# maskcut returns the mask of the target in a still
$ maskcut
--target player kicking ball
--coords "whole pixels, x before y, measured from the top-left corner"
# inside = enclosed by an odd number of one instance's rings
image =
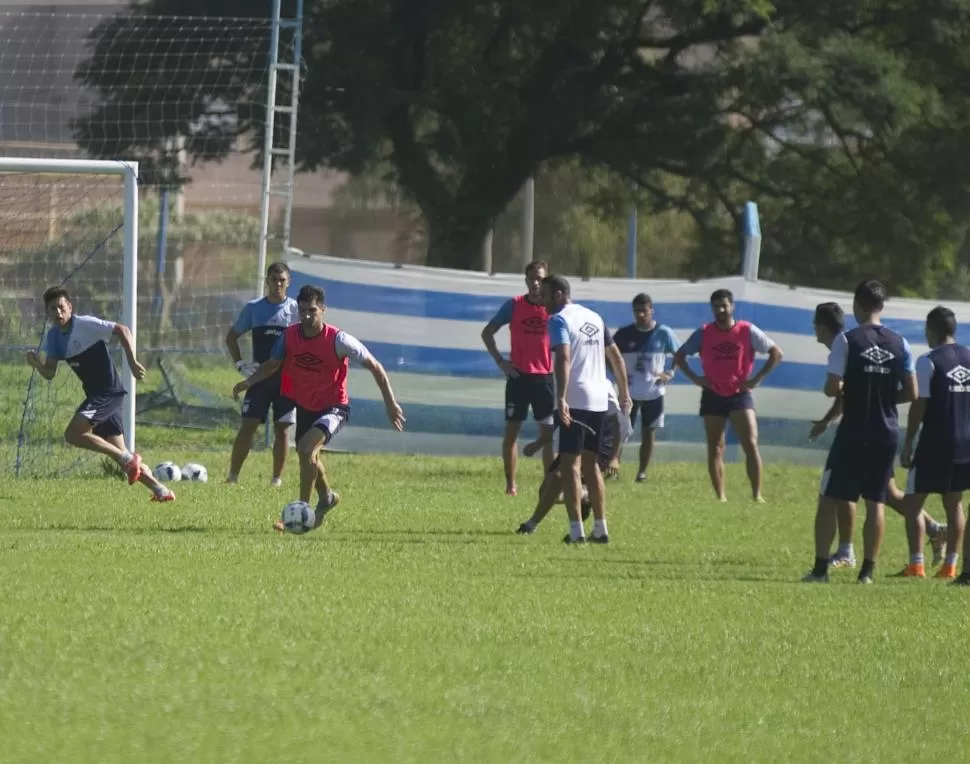
[[[925,577],[922,549],[926,535],[926,524],[922,509],[929,493],[941,494],[948,521],[947,556],[935,578],[956,579],[957,551],[965,542],[964,536],[965,522],[962,503],[963,493],[970,489],[970,385],[970,349],[955,341],[957,323],[953,311],[939,305],[928,313],[925,326],[925,336],[931,350],[917,360],[916,369],[919,397],[910,407],[905,438],[900,457],[902,466],[909,468],[906,491],[908,540],[910,549],[910,563],[900,574],[905,577]],[[961,576],[961,584],[970,583],[966,569]],[[917,432],[920,437],[913,453]]]
[[[632,424],[629,417],[620,412],[618,397],[610,384],[607,415],[604,424],[597,457],[597,461],[600,471],[605,473],[618,457],[621,445],[628,439],[632,431]],[[560,461],[557,455],[548,469],[540,489],[538,502],[532,516],[518,527],[516,533],[524,535],[532,534],[556,503],[562,489],[563,483],[559,468]],[[527,456],[532,456],[548,444],[552,439],[552,432],[541,431],[539,438],[524,447],[522,452]],[[590,515],[592,506],[587,495],[581,501],[581,519],[585,522]],[[554,420],[559,423],[558,412]]]
[[[129,452],[125,446],[122,411],[126,392],[108,352],[107,343],[117,336],[135,378],[139,381],[145,377],[146,370],[135,358],[132,335],[128,327],[92,316],[75,315],[69,293],[62,287],[53,287],[45,291],[43,298],[46,312],[53,325],[46,335],[43,361],[36,351],[26,353],[26,362],[48,381],[54,379],[59,361],[67,362],[81,382],[85,397],[65,430],[64,439],[69,445],[102,454],[116,461],[125,472],[129,485],[140,482],[152,491],[152,501],[166,502],[175,500],[176,494],[143,470],[140,454]]]
[[[347,380],[350,359],[370,372],[382,394],[388,417],[395,430],[402,431],[406,420],[395,398],[385,370],[361,342],[349,334],[323,322],[326,309],[324,289],[311,285],[304,285],[297,295],[300,322],[287,328],[277,340],[269,357],[249,378],[233,386],[234,398],[282,370],[283,386],[281,392],[296,403],[296,445],[300,466],[300,500],[309,504],[315,486],[318,493],[314,529],[319,527],[339,502],[339,495],[331,489],[320,456],[321,449],[330,442],[348,421],[350,409]],[[280,520],[273,527],[282,532],[284,528]]]

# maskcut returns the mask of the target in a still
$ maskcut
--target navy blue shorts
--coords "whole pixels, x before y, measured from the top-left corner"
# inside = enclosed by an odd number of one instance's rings
[[[614,444],[616,439],[619,435],[616,417],[613,415],[606,414],[603,423],[599,446],[597,453],[597,461],[601,471],[605,472],[608,468],[611,461]],[[558,453],[546,473],[556,472],[559,468],[560,464],[560,457]],[[558,411],[555,416],[557,426],[559,426]]]
[[[327,408],[321,411],[315,412],[304,409],[296,405],[296,439],[297,443],[311,428],[317,428],[324,433],[323,444],[329,444],[333,438],[343,427],[349,419],[349,406],[336,406]]]
[[[505,393],[506,421],[524,422],[531,407],[535,421],[547,425],[553,424],[552,417],[555,405],[554,379],[552,374],[521,374],[507,379]]]
[[[856,503],[861,498],[871,501],[884,503],[887,497],[889,480],[893,477],[897,442],[869,445],[851,443],[836,436],[828,455],[820,486],[820,496]]]
[[[280,375],[275,375],[270,378],[262,381],[253,386],[246,392],[241,411],[242,418],[257,420],[261,423],[265,423],[271,407],[273,411],[273,418],[276,423],[293,424],[295,420],[295,402],[280,393]]]
[[[907,475],[906,494],[934,494],[961,493],[970,490],[970,463],[954,463],[948,460],[938,459],[922,458],[918,455]]]
[[[599,455],[604,435],[607,412],[595,412],[579,409],[570,409],[572,421],[569,426],[564,426],[559,420],[559,446],[558,450],[560,454],[579,455],[585,451]]]
[[[754,401],[751,392],[742,392],[729,396],[722,396],[705,387],[702,391],[700,406],[700,416],[711,416],[729,418],[732,412],[750,409],[754,409]]]
[[[76,413],[88,420],[92,427],[92,432],[100,437],[112,437],[124,434],[123,419],[123,410],[126,393],[86,397],[78,408]]]
[[[635,427],[638,414],[639,412],[641,419],[641,430],[644,435],[650,431],[664,427],[664,397],[662,396],[649,400],[633,400],[630,417],[632,426]]]

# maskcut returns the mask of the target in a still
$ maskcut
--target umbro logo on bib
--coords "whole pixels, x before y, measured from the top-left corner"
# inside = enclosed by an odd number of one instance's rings
[[[958,365],[946,373],[946,377],[956,384],[949,386],[950,392],[970,392],[970,388],[967,384],[970,379],[970,370],[960,365]]]
[[[884,365],[895,358],[895,355],[886,349],[876,346],[872,346],[862,351],[860,355],[864,359],[870,363],[863,367],[863,371],[867,373],[882,374],[889,374],[893,372]]]

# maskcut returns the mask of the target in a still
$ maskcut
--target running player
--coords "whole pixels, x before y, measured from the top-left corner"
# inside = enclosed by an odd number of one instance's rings
[[[347,388],[347,376],[350,358],[371,373],[382,394],[388,417],[395,430],[401,431],[405,423],[403,412],[396,400],[384,368],[356,338],[335,327],[324,323],[325,293],[321,287],[305,284],[296,295],[301,323],[289,326],[277,340],[269,358],[248,378],[235,385],[233,391],[234,398],[283,369],[283,392],[295,402],[297,450],[300,463],[300,500],[309,503],[315,486],[318,493],[315,528],[322,524],[326,516],[339,502],[339,495],[331,489],[320,456],[321,448],[329,443],[349,419],[350,403]],[[281,521],[273,526],[282,531]]]
[[[245,377],[249,377],[269,356],[275,342],[287,327],[300,321],[296,301],[285,295],[291,279],[289,267],[281,261],[268,266],[266,277],[267,296],[248,302],[243,308],[226,337],[226,345],[237,370]],[[277,373],[248,390],[242,404],[242,419],[232,450],[226,483],[236,483],[243,464],[249,453],[255,435],[260,425],[265,423],[271,407],[273,411],[274,425],[273,470],[272,485],[279,487],[288,449],[288,430],[295,420],[295,404],[280,393],[281,376]],[[247,364],[242,358],[238,340],[246,332],[252,332],[252,363]]]
[[[880,318],[886,298],[886,288],[876,280],[861,282],[854,293],[853,311],[859,326],[835,337],[830,351],[824,393],[831,398],[842,397],[843,414],[822,475],[815,527],[815,566],[803,580],[809,582],[827,582],[831,545],[836,532],[838,513],[862,497],[866,502],[866,520],[864,528],[864,558],[858,578],[860,583],[871,584],[884,533],[884,509],[889,481],[893,473],[898,437],[897,404],[915,400],[917,395],[915,368],[909,344],[901,335],[881,325]]]
[[[900,457],[902,466],[909,468],[906,491],[908,508],[907,531],[910,549],[910,563],[901,574],[908,577],[925,577],[922,550],[926,533],[926,524],[922,508],[929,493],[941,494],[948,521],[947,556],[935,577],[945,579],[955,579],[958,551],[964,543],[963,493],[970,489],[970,356],[970,349],[955,341],[957,322],[952,310],[938,305],[926,317],[925,334],[930,351],[918,359],[916,366],[919,397],[910,407],[905,438]],[[919,442],[913,455],[914,442],[919,431]]]
[[[838,516],[838,549],[829,564],[834,568],[856,568],[856,561],[853,544],[855,513],[855,503],[840,505]],[[830,350],[835,337],[845,330],[844,312],[838,303],[828,302],[817,305],[813,323],[817,341]],[[928,531],[929,540],[933,553],[933,566],[943,561],[946,546],[947,526],[936,521],[924,511],[921,516]],[[810,441],[820,437],[830,425],[842,417],[842,399],[838,396],[821,420],[813,421],[809,436]],[[890,478],[887,488],[886,504],[905,519],[908,511],[903,492],[896,486],[894,478]]]
[[[702,388],[700,414],[703,418],[706,436],[708,469],[714,491],[720,501],[727,501],[724,483],[725,430],[729,420],[746,456],[746,467],[754,501],[762,502],[762,462],[757,442],[758,428],[752,392],[782,360],[782,350],[760,329],[751,323],[734,319],[734,301],[732,293],[725,288],[712,293],[710,303],[715,320],[695,331],[674,355],[674,366],[681,368],[690,380]],[[698,375],[690,368],[686,358],[700,354],[704,375]],[[756,353],[768,354],[768,358],[761,370],[751,377]]]
[[[590,540],[601,544],[609,541],[606,519],[605,487],[597,461],[608,407],[606,361],[610,365],[620,389],[619,398],[622,412],[629,412],[631,405],[624,361],[601,317],[592,310],[571,301],[570,285],[564,277],[551,275],[542,280],[541,294],[550,314],[549,323],[550,347],[555,357],[554,367],[560,428],[559,449],[565,501],[570,522],[570,533],[563,539],[568,543],[585,543],[586,539],[580,511],[580,471],[586,481],[594,516],[594,529]]]
[[[54,326],[47,333],[43,361],[36,351],[27,351],[26,362],[48,381],[54,378],[59,361],[66,361],[81,382],[85,397],[69,423],[64,435],[66,442],[72,446],[102,454],[116,461],[126,473],[129,485],[140,482],[152,491],[152,501],[165,502],[175,500],[175,494],[153,477],[150,471],[142,471],[142,459],[138,453],[129,452],[124,444],[123,409],[126,392],[108,351],[107,343],[117,337],[135,378],[141,381],[147,372],[135,357],[133,336],[127,326],[86,315],[75,315],[69,293],[62,287],[53,287],[46,290],[43,296],[46,313]]]
[[[611,383],[607,386],[608,400],[608,407],[597,459],[600,471],[604,473],[617,458],[622,443],[630,433],[629,419],[620,412],[618,398]],[[538,502],[532,516],[518,527],[516,533],[525,535],[532,534],[557,501],[562,489],[562,479],[559,469],[560,460],[557,456],[547,472],[540,488]],[[524,455],[530,456],[538,452],[545,445],[541,437],[523,448]],[[581,520],[585,521],[591,512],[591,505],[587,495],[581,502]],[[625,418],[627,424],[626,433],[622,423]]]
[[[655,442],[656,430],[664,427],[664,398],[667,386],[674,376],[674,367],[666,371],[666,357],[679,349],[679,342],[674,332],[668,327],[655,321],[652,300],[649,295],[642,293],[635,296],[632,303],[634,322],[617,330],[614,336],[614,341],[622,354],[626,365],[632,402],[631,423],[635,426],[638,413],[641,420],[641,442],[636,483],[645,481]]]
[[[548,267],[546,261],[538,260],[529,264],[524,271],[528,292],[505,302],[481,332],[481,336],[488,352],[507,378],[505,394],[506,420],[502,451],[506,482],[506,495],[516,496],[517,438],[530,408],[543,436],[543,462],[546,470],[552,462],[554,455],[551,437],[546,438],[553,426],[552,414],[555,402],[551,359],[547,329],[547,310],[540,297],[540,286],[547,273]],[[511,344],[511,359],[505,359],[498,349],[495,340],[496,333],[505,325],[509,325]]]

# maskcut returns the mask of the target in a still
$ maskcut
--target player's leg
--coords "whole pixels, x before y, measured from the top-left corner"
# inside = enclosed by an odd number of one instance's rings
[[[539,490],[538,500],[532,516],[518,527],[517,534],[531,534],[556,503],[562,488],[562,482],[559,471],[559,459],[557,458],[546,473]]]
[[[815,562],[812,570],[802,580],[806,582],[823,582],[828,581],[831,547],[836,535],[839,513],[846,504],[854,503],[858,499],[860,491],[860,480],[853,461],[848,458],[849,451],[836,440],[830,449],[820,482],[814,529],[815,547]]]
[[[278,395],[278,380],[270,379],[256,385],[247,391],[241,407],[241,422],[231,450],[229,470],[226,480],[227,483],[236,483],[244,463],[252,447],[254,437],[259,427],[266,422],[273,399]]]
[[[647,470],[651,461],[656,439],[657,430],[664,426],[664,396],[655,399],[641,402],[641,442],[639,454],[639,462],[636,482],[644,482],[647,477]]]
[[[152,493],[152,501],[166,502],[175,500],[175,492],[156,479],[150,470],[142,470],[137,481],[146,486]],[[95,428],[95,432],[101,436],[112,445],[121,450],[126,450],[120,424],[116,427],[113,422],[112,425],[106,425]]]
[[[599,465],[598,452],[586,448],[581,456],[581,472],[588,491],[594,522],[590,540],[599,543],[608,543],[609,539],[606,521],[606,490],[603,475]]]
[[[954,550],[960,549],[964,542],[965,526],[965,520],[962,502],[963,491],[953,491],[943,495],[943,504],[947,514],[947,550]],[[956,579],[956,567],[958,563],[958,554],[952,551],[945,557],[944,562],[934,577],[944,579]]]
[[[580,468],[585,432],[576,419],[578,412],[572,411],[573,420],[568,427],[560,422],[559,433],[559,446],[560,472],[565,505],[570,525],[570,533],[564,540],[570,543],[582,543],[586,541],[581,515],[581,485]]]
[[[529,402],[528,396],[522,397],[523,380],[521,376],[507,379],[505,391],[505,427],[502,445],[502,453],[506,484],[506,495],[515,496],[517,492],[516,480],[517,468],[517,440],[522,424],[526,418],[528,412]]]
[[[832,568],[855,568],[856,564],[853,541],[856,512],[856,502],[839,502],[836,510],[837,514],[838,547],[830,562]]]
[[[926,536],[925,515],[923,509],[928,493],[919,493],[908,491],[899,505],[906,512],[905,523],[909,557],[909,562],[899,575],[905,577],[925,577],[925,564],[922,550]],[[915,471],[910,469],[911,474]]]
[[[727,423],[727,417],[719,415],[707,415],[703,417],[705,430],[707,453],[707,463],[710,480],[716,496],[721,501],[727,501],[725,489],[724,470],[725,432]]]
[[[548,471],[555,458],[555,449],[551,434],[554,428],[555,394],[553,374],[547,375],[536,375],[531,378],[532,389],[530,402],[534,417],[539,426],[544,442],[542,457],[544,470]]]
[[[923,507],[922,518],[933,553],[933,566],[939,565],[943,561],[947,547],[947,526],[938,522]],[[900,490],[896,484],[894,478],[891,478],[887,489],[886,505],[904,518],[908,520],[906,494]]]
[[[105,423],[113,422],[115,427],[106,429],[110,435],[116,429],[118,433],[123,432],[120,428],[124,396],[106,396],[97,398],[88,398],[81,405],[69,423],[64,434],[65,440],[69,445],[105,455],[115,460],[127,474],[129,486],[137,482],[141,474],[141,458],[139,454],[128,452],[124,445],[120,447],[109,442],[95,432],[95,428]]]
[[[861,456],[859,473],[862,481],[860,493],[865,500],[866,510],[866,518],[863,530],[864,556],[858,579],[860,583],[872,583],[885,531],[885,503],[890,479],[893,476],[897,443],[892,443],[885,446],[867,449]]]
[[[739,396],[739,407],[732,410],[729,415],[730,422],[738,439],[745,456],[746,470],[751,488],[753,501],[763,502],[762,489],[762,481],[763,467],[758,442],[758,425],[751,396],[749,395]]]
[[[317,472],[314,483],[318,496],[318,501],[316,507],[316,527],[322,524],[327,514],[336,507],[340,500],[339,494],[332,490],[328,481],[322,459],[323,447],[331,443],[333,439],[346,423],[349,412],[345,407],[334,407],[324,412],[313,421],[313,429],[319,430],[323,435],[314,452],[314,460]]]
[[[282,476],[289,448],[289,438],[290,428],[295,424],[295,404],[287,397],[280,395],[273,401],[274,431],[273,456],[273,473],[271,482],[272,486],[280,486],[282,482]]]

